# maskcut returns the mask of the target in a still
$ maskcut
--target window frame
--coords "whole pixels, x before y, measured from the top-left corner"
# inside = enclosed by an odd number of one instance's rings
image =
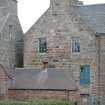
[[[46,37],[42,37],[38,38],[38,53],[41,54],[46,54],[47,52],[47,42]],[[40,44],[39,40],[41,39],[45,39],[46,43],[46,51],[42,52],[40,50]]]
[[[11,23],[9,26],[9,40],[12,40],[12,36],[13,30],[13,25]]]
[[[78,36],[74,37],[72,37],[71,40],[71,50],[72,54],[75,54],[73,55],[78,54],[76,55],[80,54],[81,48],[80,41],[80,37]],[[73,49],[73,39],[79,39],[79,41],[80,51],[78,52],[73,51],[74,47]]]

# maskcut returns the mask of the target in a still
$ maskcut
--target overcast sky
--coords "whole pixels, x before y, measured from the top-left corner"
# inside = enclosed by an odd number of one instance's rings
[[[37,20],[46,10],[48,8],[50,3],[49,4],[50,0],[17,0],[18,2],[18,14],[20,22],[22,26],[24,32],[26,32]],[[84,1],[85,4],[94,4],[101,3],[105,3],[105,0],[81,0]]]

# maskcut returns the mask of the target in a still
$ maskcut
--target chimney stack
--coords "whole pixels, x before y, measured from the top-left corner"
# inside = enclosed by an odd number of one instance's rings
[[[50,0],[50,6],[53,7],[60,6],[58,7],[63,7],[64,8],[65,7],[76,6],[80,3],[79,2],[78,0]]]

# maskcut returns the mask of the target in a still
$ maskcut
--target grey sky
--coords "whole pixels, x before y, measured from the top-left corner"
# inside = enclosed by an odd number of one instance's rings
[[[24,32],[26,32],[37,20],[49,6],[49,4],[50,0],[18,0],[18,11],[19,19],[20,21]],[[101,3],[105,3],[105,0],[81,0],[84,1],[85,4],[94,4]]]

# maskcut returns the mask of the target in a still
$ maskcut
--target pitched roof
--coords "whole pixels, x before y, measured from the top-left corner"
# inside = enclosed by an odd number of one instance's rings
[[[0,32],[1,32],[5,25],[10,15],[9,13],[6,13],[6,8],[4,7],[0,7]]]
[[[90,29],[94,31],[96,33],[105,33],[105,4],[98,4],[94,5],[85,5],[75,6],[74,9],[74,15],[75,13],[80,16],[84,23],[89,27],[90,27]],[[37,26],[35,27],[39,26],[36,24],[42,19],[43,19],[44,16],[47,16],[46,13],[47,15],[49,8],[43,15],[42,17],[41,15],[41,18],[28,30],[31,30],[33,26]]]
[[[9,14],[5,15],[7,16],[2,16],[0,19],[0,32],[2,32],[2,30],[4,27],[9,17]]]
[[[105,33],[105,4],[98,4],[96,5],[86,5],[80,6],[76,8],[76,12],[81,16],[81,18],[86,24],[87,25],[95,32],[100,33]]]
[[[56,90],[54,89],[61,90],[76,90],[77,88],[74,80],[73,79],[71,70],[65,69],[48,69],[48,70],[47,74],[45,71],[41,70],[24,69],[16,69],[15,72],[15,79],[16,80],[12,81],[10,89],[50,89],[54,90],[52,89]]]

